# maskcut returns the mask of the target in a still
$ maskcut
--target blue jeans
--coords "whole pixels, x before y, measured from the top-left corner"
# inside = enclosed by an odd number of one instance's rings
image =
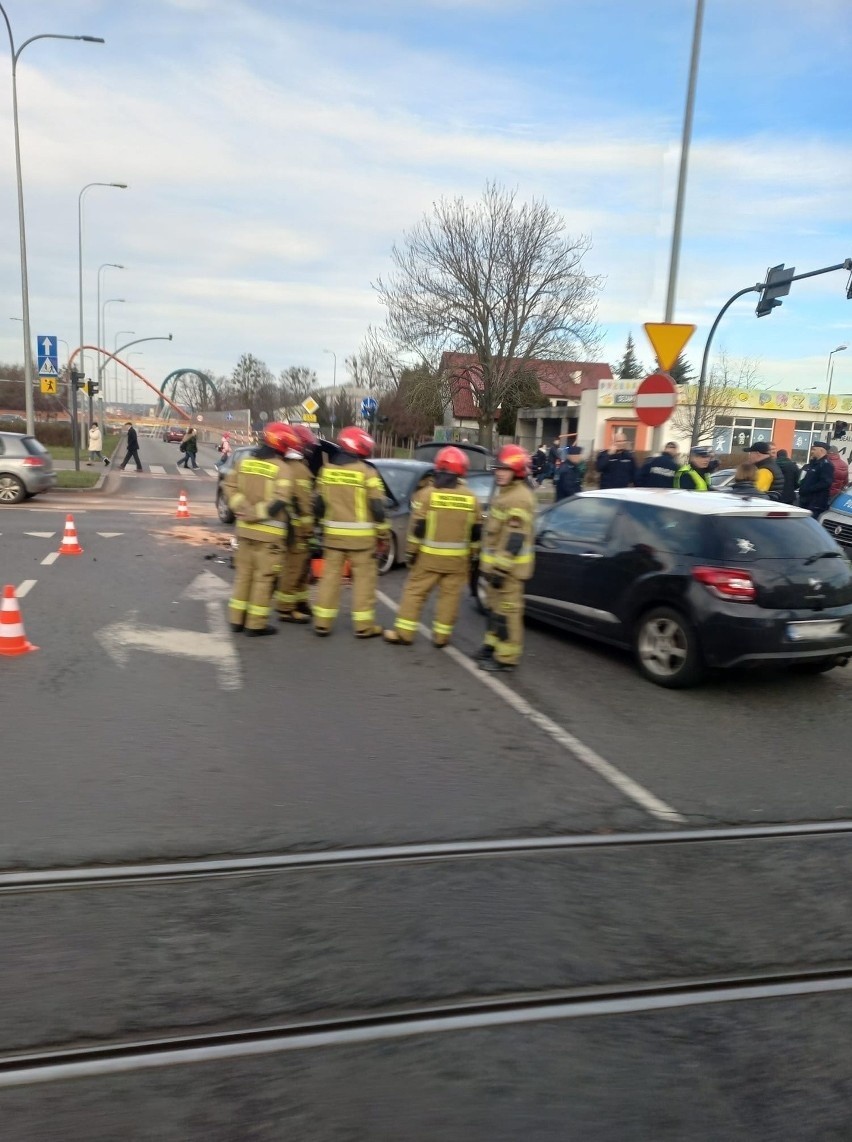
[[[197,466],[196,454],[193,452],[185,452],[183,462],[178,462],[178,466],[182,466],[187,469],[189,468],[191,460],[191,466],[197,469],[198,465]]]

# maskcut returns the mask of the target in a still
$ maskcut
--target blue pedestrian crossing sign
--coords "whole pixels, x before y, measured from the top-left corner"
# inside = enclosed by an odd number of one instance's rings
[[[54,377],[58,375],[58,340],[55,336],[45,335],[38,335],[36,339],[37,343],[38,365],[38,376]]]
[[[363,418],[367,418],[374,414],[378,409],[378,401],[374,398],[370,397],[366,397],[361,400],[360,407],[360,413]]]

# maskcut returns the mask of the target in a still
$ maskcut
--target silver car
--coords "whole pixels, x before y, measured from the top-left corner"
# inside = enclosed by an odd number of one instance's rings
[[[47,491],[55,485],[56,477],[50,452],[34,437],[14,432],[0,432],[0,505],[16,504],[31,496]]]

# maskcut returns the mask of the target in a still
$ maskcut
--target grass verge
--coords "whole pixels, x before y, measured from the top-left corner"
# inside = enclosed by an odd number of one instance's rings
[[[76,488],[91,488],[96,485],[101,475],[101,470],[88,471],[56,470],[57,481],[54,486],[59,489]]]
[[[53,459],[60,460],[74,460],[74,450],[72,446],[48,445],[48,449]],[[102,455],[109,457],[111,456],[119,440],[118,434],[108,434],[103,441]],[[84,446],[81,445],[80,455],[83,460],[87,459],[88,454]]]

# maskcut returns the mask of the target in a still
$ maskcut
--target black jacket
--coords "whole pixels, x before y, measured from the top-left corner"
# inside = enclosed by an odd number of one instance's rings
[[[830,497],[830,491],[834,475],[834,468],[827,456],[820,459],[811,460],[803,469],[798,491],[800,505],[816,513],[827,509]]]
[[[636,476],[636,487],[674,488],[674,475],[680,466],[677,460],[667,453],[663,453],[657,456],[648,458],[640,468]]]
[[[607,450],[603,450],[598,455],[596,462],[596,468],[600,475],[600,489],[626,488],[635,482],[636,475],[636,461],[633,453],[627,450],[619,451],[612,455]]]
[[[555,481],[555,500],[559,501],[574,495],[582,490],[586,467],[585,463],[576,464],[567,459],[559,469]]]
[[[753,482],[748,480],[735,480],[724,490],[736,495],[761,498],[769,498],[765,493],[761,492]]]
[[[131,426],[127,431],[127,449],[132,452],[138,450],[139,445],[138,436],[135,428]]]
[[[763,470],[771,474],[771,483],[765,490],[768,496],[773,499],[780,500],[784,491],[785,483],[783,473],[777,462],[769,456],[755,464],[759,472]]]
[[[776,463],[781,471],[784,483],[780,498],[782,502],[793,505],[796,501],[796,494],[800,473],[799,467],[791,458],[777,458]]]

